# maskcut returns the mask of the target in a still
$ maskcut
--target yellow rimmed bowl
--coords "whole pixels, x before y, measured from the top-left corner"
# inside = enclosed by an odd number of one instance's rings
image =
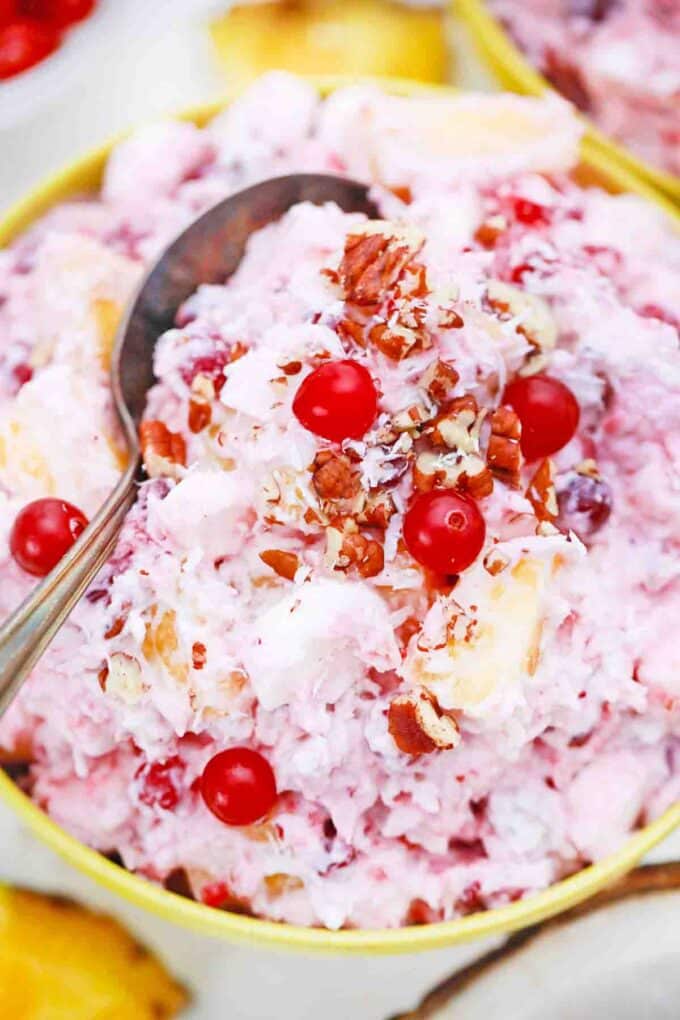
[[[474,49],[492,75],[503,87],[522,94],[538,96],[553,87],[529,62],[499,22],[489,11],[484,0],[454,0],[456,14],[466,29]],[[587,129],[586,152],[599,150],[628,171],[639,176],[668,195],[676,202],[680,202],[680,177],[669,173],[635,156],[630,150],[599,130],[590,118],[582,116]]]
[[[125,870],[65,832],[22,792],[5,773],[0,771],[0,797],[25,821],[35,834],[76,868],[133,903],[171,921],[205,934],[267,947],[310,952],[356,954],[394,954],[437,948],[519,929],[559,913],[584,900],[628,871],[656,844],[680,824],[680,803],[628,839],[618,852],[539,893],[505,907],[474,914],[452,921],[399,929],[330,931],[273,922],[222,911],[188,900]],[[0,249],[54,205],[76,194],[96,191],[114,141],[87,155],[46,182],[13,207],[0,222]],[[606,154],[587,150],[575,175],[582,184],[596,184],[613,192],[632,191],[664,206],[680,230],[680,212]],[[214,104],[180,115],[198,124],[204,124],[226,104]],[[381,84],[389,91],[407,95],[424,92],[430,88],[387,79]],[[350,79],[314,79],[322,95]],[[435,89],[440,95],[447,90]]]

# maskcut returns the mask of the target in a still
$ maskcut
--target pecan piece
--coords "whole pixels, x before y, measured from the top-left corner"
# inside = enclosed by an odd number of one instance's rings
[[[531,502],[538,521],[554,522],[558,515],[558,504],[554,481],[554,465],[552,461],[546,458],[541,463],[532,478],[526,491],[526,497]]]
[[[464,395],[449,402],[427,430],[428,435],[435,446],[457,449],[464,453],[479,453],[479,438],[481,426],[486,412],[480,412],[475,398],[471,395]]]
[[[420,245],[414,246],[405,238],[393,235],[391,224],[383,224],[384,232],[380,232],[380,223],[371,224],[371,231],[349,235],[346,240],[343,257],[338,271],[339,278],[346,300],[359,305],[375,305],[382,300],[387,290],[394,286]]]
[[[385,530],[396,510],[392,496],[387,491],[377,490],[369,494],[363,507],[357,517],[359,523]]]
[[[289,551],[274,549],[262,551],[259,555],[260,559],[278,575],[288,580],[293,581],[299,566],[299,561],[297,555]]]
[[[347,456],[328,450],[322,450],[317,454],[313,463],[313,469],[312,484],[318,496],[323,500],[333,500],[350,499],[357,495],[360,489],[360,479]]]
[[[520,445],[521,431],[521,423],[515,411],[509,407],[501,406],[494,411],[490,419],[491,431],[487,449],[487,464],[493,474],[501,480],[514,487],[519,487],[520,481],[520,474],[523,461]]]
[[[351,518],[336,518],[326,530],[326,561],[331,568],[345,571],[354,565],[362,577],[368,578],[375,576],[381,572],[384,566],[384,551],[382,545],[376,540],[368,539],[360,533],[356,522]]]
[[[489,217],[482,222],[477,229],[474,235],[474,240],[483,247],[489,249],[494,247],[499,237],[507,230],[508,224],[506,219],[503,215],[497,214]]]
[[[190,431],[195,434],[200,433],[211,423],[212,411],[210,404],[202,401],[191,399],[188,406],[188,417],[187,421]]]
[[[433,695],[422,688],[417,691],[402,695],[393,700],[388,711],[388,729],[397,747],[404,753],[414,756],[430,753],[436,750],[446,750],[454,748],[460,743],[460,730],[454,718],[444,714]]]
[[[186,447],[184,439],[181,434],[171,432],[161,420],[146,420],[141,423],[139,432],[141,449],[145,467],[148,475],[153,478],[167,476],[177,478],[182,474],[178,469],[186,465]]]
[[[192,665],[194,670],[199,671],[205,667],[207,660],[207,650],[205,644],[199,641],[195,641],[192,646]]]
[[[430,397],[438,403],[442,403],[448,396],[459,380],[459,374],[452,364],[437,358],[428,367],[419,381],[419,385],[426,390]]]

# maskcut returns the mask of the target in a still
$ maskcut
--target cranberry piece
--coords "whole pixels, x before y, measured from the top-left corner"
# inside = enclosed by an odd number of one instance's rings
[[[180,797],[179,788],[184,768],[184,762],[177,756],[172,756],[164,761],[142,766],[137,772],[136,777],[142,779],[142,787],[139,798],[142,802],[151,807],[159,807],[165,810],[172,810],[178,804]]]
[[[434,490],[417,496],[410,506],[404,518],[403,533],[405,543],[412,556],[423,566],[439,574],[446,575],[458,574],[472,563],[480,553],[485,539],[486,528],[484,519],[475,501],[469,497],[449,490]]]
[[[515,197],[513,200],[513,211],[515,219],[525,225],[530,226],[544,225],[547,221],[546,209],[541,205],[528,199],[521,197]]]
[[[15,76],[40,62],[56,49],[59,43],[59,33],[53,26],[23,17],[0,27],[0,81]]]
[[[353,360],[340,360],[323,364],[304,379],[297,391],[293,404],[293,412],[304,427],[315,434],[336,442],[348,439],[358,439],[362,437],[374,421],[377,413],[378,394],[370,374],[364,366]]]
[[[554,454],[564,447],[575,434],[580,419],[580,408],[571,390],[560,381],[547,375],[536,375],[517,379],[506,388],[503,401],[515,410],[522,423],[521,448],[526,460],[531,461]]]
[[[557,90],[567,99],[583,112],[587,112],[590,107],[590,99],[586,85],[578,68],[571,64],[556,50],[549,48],[546,53],[544,71],[546,76]]]
[[[14,367],[12,373],[15,380],[20,387],[22,386],[31,380],[33,376],[33,371],[30,365],[24,363],[20,363]]]
[[[599,530],[608,520],[612,511],[613,502],[611,488],[603,479],[582,475],[575,475],[566,487],[558,492],[558,524],[564,530],[573,530],[581,539],[586,539]]]
[[[595,23],[603,21],[614,6],[617,0],[569,0],[568,5],[568,12],[570,16],[585,18]]]
[[[240,826],[253,824],[269,812],[275,803],[277,796],[275,776],[269,763],[259,752],[243,747],[235,747],[219,753],[206,764],[201,780],[201,794],[206,805],[213,814],[227,825]]]
[[[228,886],[225,882],[216,881],[205,885],[201,890],[200,896],[202,904],[218,909],[224,907],[232,897]]]
[[[20,0],[20,4],[23,14],[41,21],[49,22],[55,26],[63,28],[87,18],[93,11],[96,6],[97,0]]]
[[[38,499],[25,506],[16,517],[10,534],[10,550],[15,560],[23,570],[35,576],[45,576],[53,569],[88,525],[88,520],[80,510],[68,502],[53,498]]]

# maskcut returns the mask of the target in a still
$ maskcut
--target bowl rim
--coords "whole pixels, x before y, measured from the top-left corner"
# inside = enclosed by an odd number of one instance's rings
[[[486,67],[502,85],[524,94],[538,96],[547,91],[555,91],[547,79],[537,71],[515,44],[500,22],[489,10],[484,0],[453,0],[456,13],[467,29],[476,52],[482,59]],[[617,161],[633,173],[642,177],[678,201],[680,197],[680,177],[668,172],[636,156],[633,151],[600,130],[587,115],[580,115],[586,127],[589,142]]]
[[[386,929],[331,930],[276,922],[215,909],[178,895],[114,863],[61,828],[17,786],[10,776],[0,770],[0,797],[40,839],[80,871],[128,901],[163,918],[203,934],[266,947],[311,953],[382,955],[413,952],[449,946],[522,928],[562,912],[582,901],[632,868],[649,850],[680,824],[680,801],[653,822],[631,835],[615,853],[540,891],[510,905],[427,925]],[[45,180],[0,216],[0,250],[56,204],[75,194],[96,190],[109,154],[124,134],[89,152]],[[680,211],[605,153],[592,151],[584,144],[581,162],[619,191],[632,191],[664,207],[680,229]],[[385,78],[378,80],[381,88],[399,95],[427,94],[452,95],[456,89]],[[202,125],[228,106],[233,96],[172,115],[173,119],[184,119]],[[307,76],[323,96],[338,87],[368,79],[345,76]]]

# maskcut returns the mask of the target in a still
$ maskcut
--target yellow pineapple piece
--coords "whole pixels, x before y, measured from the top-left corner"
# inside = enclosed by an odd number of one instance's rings
[[[250,79],[267,70],[282,69],[297,73],[388,75],[431,82],[442,82],[448,79],[449,57],[447,50],[445,17],[442,10],[410,8],[390,0],[285,0],[277,3],[240,4],[212,24],[211,33],[218,59],[230,77],[238,81]]]
[[[107,298],[95,298],[92,303],[92,312],[96,323],[98,355],[102,370],[108,373],[111,367],[111,361],[116,334],[121,317],[121,308],[117,303]]]
[[[540,646],[543,624],[543,598],[551,573],[551,563],[526,555],[512,568],[493,578],[481,568],[466,575],[454,593],[454,598],[464,600],[468,608],[453,614],[449,622],[448,643],[440,650],[423,652],[416,648],[411,663],[417,680],[433,692],[444,708],[464,710],[475,716],[486,699],[534,675],[540,662]]]
[[[167,1020],[178,1015],[188,1001],[187,993],[154,957],[110,917],[93,913],[72,901],[0,886],[0,1016],[13,1020],[145,1020]]]

